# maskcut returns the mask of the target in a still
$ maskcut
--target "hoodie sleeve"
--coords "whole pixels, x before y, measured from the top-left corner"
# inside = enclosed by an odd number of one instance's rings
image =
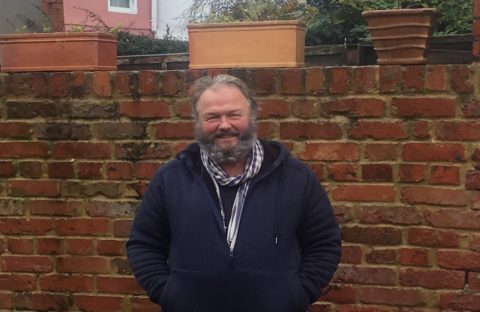
[[[167,262],[169,250],[170,232],[168,220],[162,196],[161,176],[158,172],[150,183],[148,188],[145,194],[133,223],[129,239],[127,242],[127,251],[128,259],[136,279],[147,292],[151,300],[156,303],[160,303],[162,292],[169,275],[169,267]]]
[[[327,286],[338,266],[340,260],[341,250],[341,236],[339,227],[337,223],[329,200],[326,193],[311,171],[308,174],[307,183],[305,188],[303,214],[301,222],[298,230],[298,234],[301,250],[301,264],[299,272],[299,277],[309,299],[310,304],[314,302],[320,297],[322,289]]]

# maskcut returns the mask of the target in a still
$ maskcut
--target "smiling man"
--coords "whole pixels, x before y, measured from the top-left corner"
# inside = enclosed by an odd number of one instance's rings
[[[340,257],[340,232],[325,192],[307,166],[295,158],[278,142],[258,140],[256,134],[256,119],[258,107],[249,90],[240,79],[227,75],[220,75],[215,77],[202,77],[193,84],[191,97],[197,143],[191,145],[156,173],[148,188],[132,227],[130,238],[127,244],[128,257],[137,280],[147,291],[152,301],[161,305],[163,312],[303,312],[320,296],[322,288],[326,287],[337,268]]]

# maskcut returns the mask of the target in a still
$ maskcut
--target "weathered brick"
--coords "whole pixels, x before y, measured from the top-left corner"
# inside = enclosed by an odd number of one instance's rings
[[[360,93],[362,94],[372,92],[378,90],[378,80],[377,82],[378,69],[377,67],[369,66],[361,66],[363,67],[358,67],[354,69],[353,73],[354,85],[354,89],[356,93]]]
[[[16,169],[12,161],[0,161],[0,177],[14,177],[16,174]]]
[[[350,266],[342,265],[335,275],[334,281],[349,284],[358,284],[391,285],[395,285],[398,278],[395,270],[390,268],[383,268],[379,267],[375,268],[356,266]]]
[[[480,141],[480,122],[440,122],[437,126],[436,134],[438,139],[444,140],[461,141]]]
[[[63,161],[61,162],[50,162],[48,165],[48,176],[49,178],[58,179],[64,179],[73,178],[75,175],[74,170],[73,161]]]
[[[81,255],[85,256],[92,255],[95,253],[94,241],[90,239],[84,239],[68,238],[70,239],[66,239],[66,247],[65,249],[67,254],[74,255]]]
[[[462,103],[462,110],[463,114],[467,117],[480,117],[480,101],[474,100],[467,100]]]
[[[0,138],[26,139],[30,138],[32,134],[31,124],[30,123],[22,122],[0,122]]]
[[[131,94],[131,81],[134,79],[131,79],[131,72],[119,71],[115,71],[114,74],[113,83],[115,92],[121,95],[127,96]]]
[[[10,252],[14,254],[24,254],[28,255],[29,254],[33,254],[33,239],[8,238],[7,243],[7,247]]]
[[[399,251],[399,263],[404,266],[421,266],[425,267],[427,266],[431,266],[429,250],[424,248],[401,248]]]
[[[151,119],[162,118],[166,118],[171,117],[170,108],[170,103],[162,100],[157,100],[153,101],[123,101],[119,103],[119,111],[120,115],[129,117],[134,118]]]
[[[82,201],[77,201],[61,199],[55,199],[57,200],[49,199],[33,199],[25,202],[25,207],[32,215],[55,216],[71,216],[80,215],[84,209],[84,205]]]
[[[6,102],[6,113],[8,118],[17,119],[29,119],[37,117],[51,118],[56,117],[62,117],[67,116],[69,111],[69,107],[64,103],[57,101],[53,101],[47,100],[43,101],[35,100],[36,101],[31,100],[26,102],[18,101],[10,101]]]
[[[323,181],[325,180],[324,173],[324,164],[320,162],[321,163],[317,162],[313,163],[311,162],[307,164],[310,169],[314,174],[319,181]]]
[[[110,259],[106,257],[90,256],[64,256],[60,257],[57,257],[55,265],[56,271],[60,273],[94,273],[103,274],[110,273],[111,267]]]
[[[64,97],[68,95],[68,77],[67,73],[53,73],[48,76],[47,75],[48,87],[48,95],[52,97]]]
[[[445,166],[440,165],[436,166],[431,167],[429,180],[430,184],[456,185],[460,184],[460,168],[453,166]]]
[[[132,164],[128,162],[110,162],[106,164],[107,177],[108,179],[113,180],[130,180],[133,176],[133,171]]]
[[[304,99],[301,99],[294,101],[292,105],[292,115],[303,119],[316,118],[318,115],[318,103],[316,100]]]
[[[421,65],[416,66],[407,66],[403,67],[403,74],[404,90],[411,91],[423,91],[425,84],[425,66]]]
[[[272,139],[278,137],[278,130],[279,124],[276,122],[265,121],[261,121],[257,123],[257,134],[258,138],[263,139]]]
[[[110,220],[105,218],[73,218],[69,219],[63,219],[55,220],[55,230],[58,235],[67,236],[100,236],[107,235],[111,232],[110,229]]]
[[[96,311],[111,312],[122,311],[124,304],[124,296],[113,297],[111,296],[87,295],[74,295],[73,300],[76,307],[83,311]]]
[[[304,150],[297,155],[302,160],[310,161],[311,160],[336,161],[358,160],[360,156],[359,144],[354,143],[309,143],[305,145]]]
[[[342,138],[343,131],[337,123],[298,122],[282,122],[280,125],[280,138],[285,139],[326,139],[330,140]]]
[[[368,202],[372,201],[379,202],[391,202],[395,201],[396,193],[393,186],[389,186],[379,185],[341,185],[333,188],[331,194],[332,198],[337,201],[353,201]]]
[[[409,225],[422,224],[423,217],[419,209],[409,206],[374,206],[370,207],[360,207],[358,211],[358,218],[362,223],[373,224],[386,224]]]
[[[157,162],[137,162],[135,165],[135,177],[139,179],[151,180],[153,176],[161,164]]]
[[[2,270],[8,272],[34,272],[38,273],[43,272],[48,272],[52,271],[53,267],[53,262],[51,257],[45,256],[31,256],[23,255],[21,256],[2,256],[2,259],[0,261],[2,266]]]
[[[40,73],[33,73],[31,74],[32,84],[32,91],[35,97],[44,97],[48,96],[48,89],[47,74],[42,72],[38,72]]]
[[[327,167],[328,175],[329,179],[336,181],[358,181],[358,168],[356,165],[348,163],[346,163],[341,164],[329,164]]]
[[[413,287],[421,287],[429,289],[462,289],[464,286],[464,277],[465,273],[460,271],[438,270],[415,269],[411,269],[407,268],[400,272],[400,282],[402,286]]]
[[[451,250],[439,250],[436,255],[437,263],[439,267],[448,269],[461,270],[480,270],[480,253],[478,252],[465,251]]]
[[[446,210],[447,209],[439,211],[425,211],[425,219],[427,223],[434,227],[441,228],[471,229],[476,230],[480,229],[480,212],[461,211],[453,210],[454,209]]]
[[[402,68],[399,66],[379,66],[379,91],[382,93],[388,93],[392,92],[399,91],[401,86],[402,80]]]
[[[88,74],[90,73],[81,72],[77,72],[72,72],[70,76],[70,80],[69,91],[72,96],[72,97],[77,98],[89,95],[89,93],[91,90],[91,75]]]
[[[328,117],[333,114],[345,114],[352,117],[382,117],[385,113],[385,103],[382,99],[370,98],[342,98],[327,102],[322,104],[322,114]]]
[[[376,227],[368,226],[370,227],[348,226],[342,226],[342,238],[345,242],[354,243],[366,244],[371,245],[398,245],[402,243],[402,233],[401,229],[392,227]]]
[[[370,160],[373,161],[394,160],[397,159],[397,145],[389,143],[377,143],[373,144],[365,144],[365,157]]]
[[[110,159],[110,145],[106,143],[79,142],[60,142],[54,144],[53,149],[53,154],[55,158],[60,159],[70,158],[77,159],[75,158],[96,159]]]
[[[107,240],[98,240],[97,243],[97,251],[99,255],[112,256],[121,256],[125,254],[125,241],[123,240],[109,240],[105,239]]]
[[[127,293],[130,294],[145,294],[145,292],[137,282],[134,277],[97,277],[96,282],[97,290],[103,293],[123,294]]]
[[[430,118],[441,117],[455,117],[457,104],[456,99],[441,97],[443,98],[426,98],[422,97],[412,98],[414,97],[400,98],[396,97],[392,99],[393,116],[402,117],[426,117]]]
[[[118,108],[118,104],[116,102],[94,101],[80,100],[76,100],[69,103],[70,107],[70,117],[77,119],[110,119],[115,118],[119,116]]]
[[[93,277],[89,276],[79,275],[66,275],[57,274],[51,275],[41,276],[39,280],[39,286],[42,291],[63,292],[89,292],[93,291]]]
[[[258,102],[259,107],[259,111],[258,116],[260,119],[274,117],[288,117],[290,112],[289,103],[282,99],[266,99]]]
[[[71,305],[70,300],[68,295],[64,294],[33,293],[21,293],[14,297],[14,304],[16,309],[21,310],[46,311],[60,311],[71,310]]]
[[[416,245],[430,247],[451,248],[455,248],[460,246],[461,236],[458,232],[451,230],[447,230],[427,228],[409,228],[407,233],[408,239],[408,243],[412,245]]]
[[[171,153],[170,146],[164,143],[127,143],[123,144],[117,144],[115,147],[115,155],[117,159],[135,160],[158,159],[165,159],[170,157]]]
[[[158,87],[159,76],[158,78],[159,73],[154,71],[149,71],[143,70],[145,71],[140,71],[138,74],[139,84],[138,88],[139,94],[143,96],[150,95],[154,95],[158,93]]]
[[[353,264],[360,264],[362,260],[362,258],[363,252],[361,247],[359,246],[348,246],[342,245],[341,263],[348,264],[346,263]]]
[[[468,272],[468,285],[470,289],[478,291],[479,289],[480,291],[480,273],[476,272]]]
[[[184,78],[181,71],[164,71],[161,76],[160,89],[160,93],[165,96],[172,96],[179,95],[184,88],[183,82]],[[245,81],[251,81],[249,79]]]
[[[364,139],[371,138],[377,140],[391,139],[392,140],[400,140],[406,138],[407,134],[403,123],[399,122],[388,123],[388,122],[361,121],[359,121],[352,127],[349,134],[351,138],[358,139]]]
[[[451,86],[454,91],[461,94],[465,94],[472,93],[474,90],[472,79],[473,81],[473,75],[472,70],[469,65],[452,65],[449,69]]]
[[[352,73],[351,69],[344,67],[335,67],[331,68],[327,68],[327,74],[329,75],[330,81],[329,91],[333,94],[345,94],[349,92],[352,86],[350,86]]]
[[[19,216],[24,214],[24,200],[5,198],[0,198],[0,217],[1,215],[8,216],[13,216],[17,215]]]
[[[18,274],[20,273],[12,274],[0,273],[0,288],[3,290],[20,291],[18,292],[25,291],[33,291],[35,288],[36,280],[34,274]]]
[[[411,204],[420,204],[448,206],[464,206],[468,203],[465,190],[450,189],[434,187],[418,186],[410,186],[408,187],[403,187],[401,191],[402,201]]]
[[[49,219],[35,219],[31,218],[27,220],[22,218],[0,218],[0,233],[5,234],[20,234],[25,235],[30,234],[39,235],[43,235],[50,232],[53,228],[53,220]]]
[[[373,249],[368,252],[365,257],[366,262],[372,264],[397,264],[398,262],[397,258],[398,256],[397,250],[391,249]]]
[[[95,95],[102,97],[107,97],[111,96],[112,92],[112,90],[110,78],[110,73],[107,71],[96,71],[92,73],[92,85],[91,89],[92,89]]]
[[[364,181],[376,182],[387,181],[392,181],[393,179],[393,170],[391,165],[383,164],[366,164],[361,166],[362,173],[362,177]]]
[[[8,92],[13,94],[16,96],[28,95],[31,91],[31,78],[29,74],[25,73],[15,73],[9,75],[5,77],[5,84],[7,91]]]
[[[466,179],[465,186],[467,190],[480,190],[480,170],[471,170],[466,173]]]
[[[102,123],[97,123],[92,126],[95,138],[100,139],[112,140],[129,139],[146,139],[146,124],[141,122],[100,122]]]
[[[9,195],[16,197],[59,197],[60,193],[59,181],[49,180],[10,180],[9,183]]]
[[[37,124],[35,128],[35,134],[38,139],[53,140],[64,140],[68,139],[75,140],[87,140],[92,137],[89,125],[77,123],[55,122],[49,122],[42,124]]]
[[[440,294],[439,307],[446,310],[463,311],[473,311],[477,310],[480,305],[480,295],[473,293],[472,294],[461,292],[455,293],[444,293]]]
[[[110,181],[108,182],[99,182],[84,184],[82,187],[81,193],[88,197],[100,196],[104,196],[110,198],[117,198],[121,197],[124,193],[125,189],[125,184],[116,182]]]
[[[413,164],[403,163],[399,165],[399,171],[398,169],[400,182],[415,183],[421,182],[425,180],[426,172],[426,166],[422,164]]]
[[[305,71],[301,69],[283,69],[279,71],[280,83],[280,94],[287,95],[300,95],[304,93]]]
[[[255,71],[255,83],[254,90],[257,95],[261,95],[276,94],[276,70],[268,68],[260,68]]]
[[[130,220],[118,220],[114,221],[114,235],[117,237],[128,237],[130,233],[131,225],[132,227],[132,221]]]
[[[114,201],[94,200],[90,200],[87,204],[87,214],[91,217],[106,217],[113,218],[130,217],[134,217],[136,213],[137,209],[138,201]]]
[[[0,158],[30,158],[34,157],[47,158],[50,153],[50,148],[48,144],[44,142],[0,142]]]
[[[434,91],[445,91],[447,88],[447,67],[444,65],[432,65],[427,67],[426,81],[426,85],[425,86],[427,90]]]
[[[326,294],[322,295],[322,299],[330,302],[347,304],[348,303],[352,303],[356,302],[357,292],[357,288],[352,286],[344,285],[335,285],[339,287],[331,288]],[[329,306],[322,307],[320,304],[315,303],[309,307],[308,312],[330,312]]]
[[[403,148],[403,160],[408,161],[438,161],[457,162],[461,162],[465,161],[465,148],[460,144],[452,143],[448,144],[430,143],[406,143]]]
[[[413,134],[415,138],[420,139],[428,139],[431,137],[430,132],[430,123],[426,121],[416,121],[413,126]]]
[[[363,303],[390,305],[401,307],[405,306],[409,307],[422,306],[426,305],[430,298],[426,293],[418,289],[402,288],[390,288],[370,287],[368,288],[361,288],[359,297],[362,299],[360,301]]]
[[[57,238],[37,238],[37,253],[40,255],[57,255],[63,253],[63,239]]]
[[[163,122],[155,125],[156,133],[156,138],[163,139],[193,138],[194,126],[193,122]]]
[[[23,161],[19,163],[18,164],[18,170],[21,176],[27,178],[38,178],[42,177],[43,173],[43,163],[39,161]]]
[[[0,309],[2,309],[12,311],[13,309],[13,294],[11,293],[0,293]]]
[[[310,67],[305,70],[305,90],[307,94],[322,94],[324,91],[325,75],[323,69],[324,68],[314,67]]]

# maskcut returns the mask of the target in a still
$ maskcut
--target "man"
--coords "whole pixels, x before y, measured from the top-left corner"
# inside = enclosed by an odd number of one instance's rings
[[[163,312],[303,312],[317,299],[337,268],[340,256],[340,232],[327,197],[314,175],[303,163],[291,156],[281,144],[271,141],[261,141],[256,139],[256,117],[258,108],[248,89],[240,79],[226,75],[202,77],[193,84],[191,97],[197,143],[191,145],[156,173],[149,186],[133,224],[127,247],[128,255],[134,274],[153,302],[161,304]]]

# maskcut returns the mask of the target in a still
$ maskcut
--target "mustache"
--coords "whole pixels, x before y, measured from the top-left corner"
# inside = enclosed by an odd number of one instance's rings
[[[221,129],[223,130],[219,130],[212,134],[211,135],[212,138],[220,138],[234,136],[240,136],[240,132],[233,129],[225,129],[227,130]]]

